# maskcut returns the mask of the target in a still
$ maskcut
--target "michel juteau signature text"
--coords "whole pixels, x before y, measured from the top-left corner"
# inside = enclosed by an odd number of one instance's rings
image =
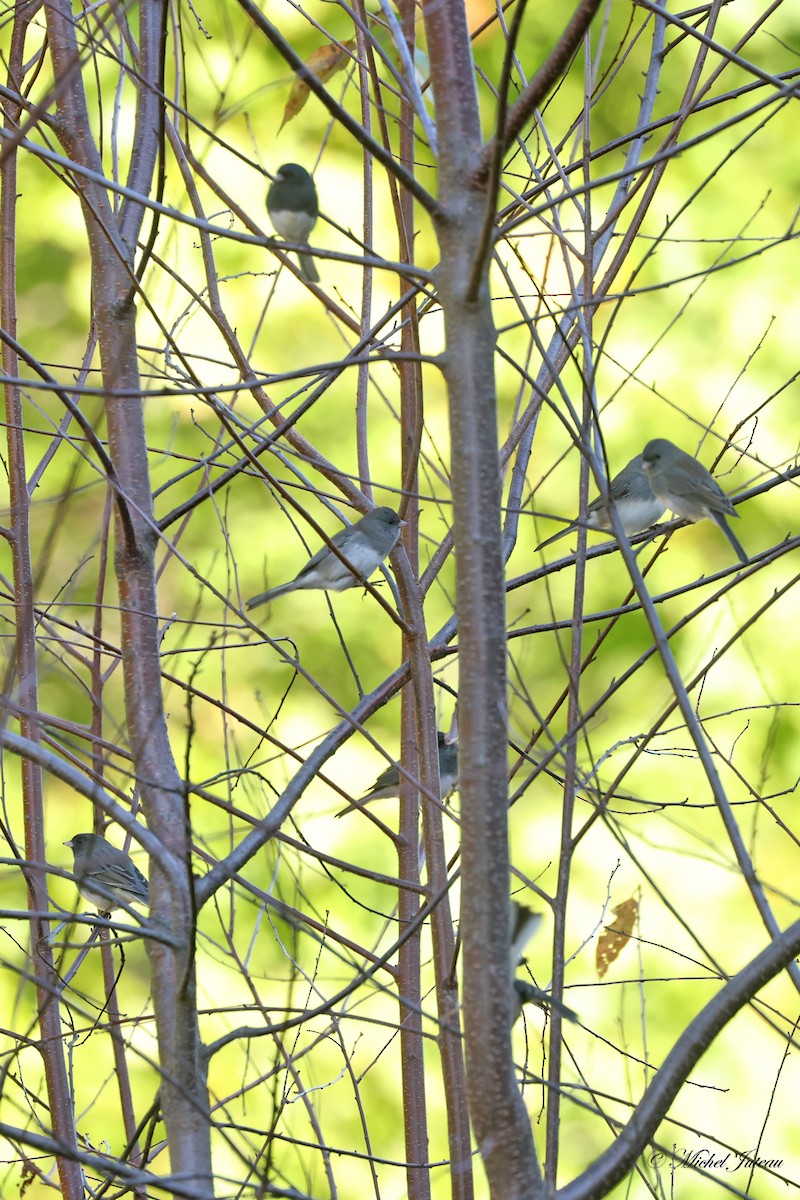
[[[693,1167],[710,1171],[734,1172],[743,1169],[761,1168],[776,1171],[781,1170],[783,1166],[783,1159],[760,1157],[753,1151],[742,1152],[736,1151],[715,1151],[705,1147],[690,1150],[674,1146],[672,1155],[657,1151],[652,1153],[650,1161],[653,1166],[660,1167],[671,1161],[678,1167]]]

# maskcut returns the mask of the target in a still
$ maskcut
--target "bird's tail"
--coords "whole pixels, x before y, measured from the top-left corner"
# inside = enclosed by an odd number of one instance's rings
[[[291,591],[296,587],[295,580],[268,590],[257,595],[247,600],[246,605],[247,611],[257,607]]]
[[[391,797],[393,793],[384,789],[373,789],[358,799],[353,801],[335,814],[337,818],[362,809],[364,805],[376,800]]]
[[[571,533],[577,530],[577,524],[571,521],[565,528],[541,542],[535,548],[536,552],[551,544],[565,537]]]
[[[320,281],[320,277],[315,264],[313,256],[309,254],[297,254],[302,275],[306,281],[316,283]]]
[[[715,514],[714,518],[725,534],[736,553],[740,561],[744,564],[749,563],[749,557],[731,529],[725,517],[721,514]],[[733,514],[738,517],[738,513]]]

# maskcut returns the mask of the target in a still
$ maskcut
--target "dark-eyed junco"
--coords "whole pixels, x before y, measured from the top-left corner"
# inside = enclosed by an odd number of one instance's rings
[[[530,1003],[540,1007],[556,1008],[564,1019],[577,1022],[577,1015],[560,1001],[528,980],[516,976],[512,983],[513,990],[512,1003],[512,1025],[517,1021],[524,1004]],[[511,967],[513,973],[524,960],[524,950],[528,942],[535,933],[542,921],[542,915],[511,899],[512,916]]]
[[[340,817],[378,799],[398,797],[400,790],[400,775],[397,764],[393,763],[388,766],[379,776],[369,791],[358,801],[337,812],[335,816]],[[437,731],[440,787],[441,798],[447,797],[455,788],[458,775],[458,742],[450,743],[446,742],[446,735],[441,731]]]
[[[95,905],[102,913],[110,913],[122,903],[148,903],[148,883],[128,855],[108,842],[103,837],[90,833],[75,835],[63,844],[72,849],[74,857],[74,872],[79,892],[90,904]]]
[[[644,466],[642,455],[638,454],[611,480],[610,493],[626,533],[629,537],[653,525],[664,514],[665,506],[654,494]],[[597,496],[588,506],[586,518],[575,520],[564,529],[540,543],[536,548],[538,550],[568,535],[582,525],[589,529],[607,531],[612,529],[609,511],[602,496]]]
[[[726,516],[739,517],[732,502],[706,468],[694,458],[666,439],[660,438],[649,441],[643,452],[643,461],[653,491],[660,501],[676,515],[693,522],[706,518],[711,519],[722,529],[742,563],[748,563],[748,556],[728,525]]]
[[[250,609],[294,590],[311,589],[341,591],[364,583],[391,551],[398,539],[404,523],[395,511],[387,507],[378,507],[356,522],[335,534],[330,540],[348,562],[342,561],[326,544],[315,554],[293,580],[264,592],[248,600],[246,608]]]
[[[516,970],[519,965],[524,961],[524,953],[528,943],[532,938],[540,926],[543,920],[543,915],[512,899],[511,903],[512,917],[512,932],[510,954],[512,970]]]
[[[267,193],[266,203],[270,218],[277,233],[289,242],[308,246],[308,237],[318,217],[318,201],[316,188],[312,177],[304,167],[294,163],[288,163],[281,166]],[[312,256],[308,253],[297,253],[302,276],[309,282],[318,282],[320,278]]]
[[[537,987],[528,980],[515,976],[512,987],[515,995],[512,1026],[521,1014],[522,1006],[529,1003],[541,1008],[549,1008],[558,1010],[562,1018],[579,1024],[579,1018],[575,1012],[551,994]]]

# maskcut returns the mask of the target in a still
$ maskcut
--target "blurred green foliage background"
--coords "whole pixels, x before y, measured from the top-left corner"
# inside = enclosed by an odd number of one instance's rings
[[[797,462],[797,203],[796,106],[764,97],[749,72],[731,65],[689,122],[610,295],[592,311],[597,400],[612,474],[653,436],[667,436],[702,459],[731,493],[768,480]],[[631,591],[622,557],[614,551],[587,564],[583,654],[607,633],[581,678],[581,708],[601,704],[579,736],[584,779],[574,836],[620,771],[618,794],[578,843],[569,908],[568,1000],[584,1024],[566,1032],[574,1093],[622,1121],[686,1023],[767,940],[678,713],[662,719],[672,694],[641,613],[610,617]],[[295,593],[242,620],[245,598],[296,573],[319,538],[289,513],[252,465],[164,530],[159,579],[166,703],[176,760],[217,801],[190,799],[199,874],[275,804],[301,757],[401,663],[399,630],[368,594]],[[357,734],[331,759],[322,778],[305,791],[286,829],[247,868],[198,918],[198,960],[205,1041],[319,1006],[397,938],[396,889],[368,874],[397,875],[393,840],[365,815],[333,820],[344,795],[358,797],[401,747],[397,698],[368,724],[385,757]],[[646,577],[667,629],[694,614],[671,642],[685,681],[703,677],[693,694],[760,881],[782,926],[796,917],[797,615],[794,556],[779,557],[724,589],[717,575],[731,566],[730,546],[708,522],[676,531]],[[377,1156],[382,1197],[405,1195],[396,995],[389,971],[380,970],[347,998],[283,1034],[230,1044],[210,1062],[217,1172],[236,1180],[265,1152],[275,1181],[322,1196],[330,1170],[342,1196],[375,1188],[367,1155]],[[87,762],[87,744],[75,731],[92,720],[92,627],[99,631],[105,771],[110,784],[135,799],[126,751],[115,584],[105,553],[108,492],[99,464],[74,423],[58,437],[64,408],[24,372],[28,476],[59,441],[33,493],[32,551],[37,584],[42,711],[57,744]],[[311,243],[335,253],[359,254],[363,205],[362,151],[315,99],[278,135],[292,76],[234,4],[182,11],[180,53],[168,61],[168,80],[191,119],[175,119],[201,168],[266,235],[266,174],[288,160],[313,168],[323,210]],[[138,307],[140,356],[156,518],[163,519],[241,456],[221,428],[211,394],[243,429],[263,420],[214,318],[197,230],[162,212]],[[356,338],[267,249],[219,236],[213,240],[215,281],[227,320],[271,399],[290,412],[327,373],[331,382],[296,427],[340,472],[359,480],[355,424],[356,369],[331,370]],[[19,341],[65,386],[75,387],[92,331],[89,259],[79,200],[60,172],[25,148],[20,157],[16,279]],[[722,1145],[785,1160],[779,1174],[800,1181],[793,1100],[798,1070],[760,1008],[746,1011],[715,1042],[658,1136],[665,1146]],[[521,369],[539,371],[531,324],[547,344],[581,274],[582,212],[565,201],[557,218],[575,253],[562,257],[549,210],[519,226],[496,250],[509,276],[493,269],[501,445],[531,396]],[[537,761],[563,738],[575,569],[571,567],[514,585],[508,593],[511,766],[535,734]],[[592,36],[604,84],[591,109],[592,191],[583,198],[592,228],[602,222],[636,117],[651,46],[643,12],[611,2]],[[100,971],[91,953],[67,994],[74,1032],[65,1035],[75,1083],[77,1129],[92,1144],[120,1154],[125,1142],[107,1037],[91,1027],[103,1008]],[[509,581],[543,565],[533,546],[577,510],[580,463],[557,391],[539,416]],[[24,921],[5,917],[1,995],[4,1053],[17,1061],[2,1098],[2,1120],[36,1128],[43,1085],[37,1052],[15,1038],[35,1034]],[[434,359],[444,348],[437,306],[421,317],[425,419],[419,474],[423,567],[450,528],[447,391]],[[526,880],[552,894],[556,885],[563,786],[525,764],[511,777],[514,892],[537,907]],[[401,435],[396,365],[370,365],[367,416],[370,479],[376,503],[399,504]],[[158,1082],[145,950],[129,945],[120,984],[137,1112],[151,1104]],[[108,43],[84,70],[107,172],[122,179],[131,149],[133,88],[125,81],[116,125],[117,68]],[[535,161],[548,158],[544,129],[563,163],[580,160],[583,65],[580,55],[525,139]],[[742,505],[739,537],[753,556],[796,532],[796,489],[792,480]],[[338,5],[276,3],[265,9],[304,59],[326,38],[351,38],[352,21]],[[265,465],[330,534],[341,527],[324,502],[337,496],[314,467],[280,442]],[[599,983],[592,949],[610,903],[640,895],[638,940]],[[427,1001],[430,1151],[437,1197],[450,1190],[433,995]],[[798,13],[784,4],[746,48],[746,57],[771,73],[796,69]],[[49,860],[68,869],[64,839],[93,825],[89,801],[46,779]],[[565,1104],[561,1181],[585,1167],[613,1136],[607,1122]],[[513,1035],[537,1142],[541,1137],[543,1014],[529,1010]],[[496,20],[474,43],[485,135],[492,134],[504,44]],[[656,116],[668,123],[680,104],[697,47],[675,36],[661,74]],[[517,53],[529,76],[558,36],[565,14],[555,5],[528,12]],[[323,291],[358,322],[362,319],[362,267],[319,259]],[[399,252],[387,179],[375,172],[373,251],[394,262]],[[431,636],[454,615],[455,583],[451,557],[429,591],[424,611]],[[3,821],[9,847],[23,843],[18,762],[5,757]],[[2,542],[8,720],[14,722],[12,566],[8,542]],[[441,729],[450,727],[458,685],[457,641],[436,665]],[[723,8],[714,37],[730,46],[762,9],[745,1]],[[90,353],[81,410],[105,436],[98,360]],[[177,215],[192,212],[185,182],[168,147],[163,203]],[[194,171],[205,217],[221,230],[244,225]],[[415,209],[415,261],[434,269],[437,243],[426,214]],[[399,297],[397,275],[378,271],[365,327]],[[347,70],[328,85],[354,116],[361,116],[356,73]],[[703,1181],[686,1169],[670,1194],[717,1195],[724,1173]],[[13,864],[2,868],[6,910],[25,909],[24,879]],[[794,1011],[790,984],[781,978],[762,994],[771,1016]],[[528,959],[537,983],[550,979],[548,923]],[[518,194],[531,184],[521,153],[511,154],[504,180]],[[52,877],[52,902],[72,912],[77,902],[70,879]],[[414,169],[435,193],[435,162],[421,143]],[[47,55],[31,97],[53,109]],[[760,1171],[754,1196],[785,1196],[785,1184]],[[579,408],[582,357],[561,378]],[[0,1187],[9,1196],[22,1179],[11,1154]],[[63,932],[65,968],[87,930]],[[458,849],[457,799],[445,826],[452,854]],[[493,7],[469,4],[471,28],[491,18]],[[397,801],[383,801],[375,815],[394,829]],[[619,1186],[614,1196],[648,1195],[641,1178]],[[27,134],[35,144],[53,143],[44,120]],[[398,104],[386,93],[390,129]],[[724,1177],[742,1188],[743,1168]],[[49,1191],[33,1181],[27,1200]],[[209,394],[192,390],[191,370]]]

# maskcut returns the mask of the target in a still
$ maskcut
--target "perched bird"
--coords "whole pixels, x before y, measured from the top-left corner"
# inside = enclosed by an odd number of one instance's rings
[[[610,482],[610,492],[626,534],[630,536],[647,528],[657,522],[664,512],[666,506],[654,494],[643,464],[642,454],[638,454]],[[589,529],[611,531],[612,526],[609,512],[603,497],[599,494],[588,506],[586,518],[575,520],[562,530],[539,544],[536,548],[538,550],[570,534],[582,525]]]
[[[276,232],[287,241],[308,247],[308,237],[317,220],[318,214],[318,201],[316,188],[312,177],[304,167],[294,163],[288,163],[281,166],[267,193],[266,202],[269,215]],[[320,278],[311,253],[298,253],[301,274],[307,282],[318,282]]]
[[[676,515],[693,522],[706,518],[713,520],[722,529],[742,563],[748,563],[748,556],[728,525],[726,516],[739,517],[732,503],[706,468],[693,457],[666,439],[658,438],[647,443],[642,456],[652,489],[660,501]]]
[[[512,982],[512,1026],[520,1016],[524,1004],[529,1003],[534,1004],[538,1007],[548,1007],[558,1010],[562,1018],[578,1023],[578,1017],[573,1011],[549,993],[539,988],[528,980],[516,976]],[[524,960],[524,950],[528,942],[536,932],[542,921],[542,915],[511,899],[512,919],[512,933],[510,949],[512,975]]]
[[[512,917],[512,933],[510,951],[511,964],[513,972],[524,960],[524,952],[528,943],[536,933],[543,920],[543,914],[534,911],[512,899],[511,903]]]
[[[456,786],[458,774],[458,742],[448,743],[443,732],[437,730],[440,791],[441,798],[448,796]],[[338,818],[375,800],[399,796],[400,786],[400,773],[396,763],[392,763],[379,776],[370,790],[358,801],[347,806],[336,814]]]
[[[74,872],[79,892],[91,904],[95,905],[102,913],[110,913],[122,903],[148,903],[148,882],[128,855],[108,842],[103,837],[90,833],[75,834],[63,844],[72,849],[74,857]]]
[[[311,589],[341,591],[364,582],[386,558],[399,538],[401,529],[405,524],[394,510],[387,507],[378,507],[355,523],[341,530],[331,538],[332,545],[336,547],[346,561],[342,561],[327,544],[314,555],[293,580],[266,591],[246,601],[250,609],[294,590]]]
[[[563,1019],[580,1024],[577,1014],[571,1009],[551,994],[537,987],[529,981],[519,977],[515,977],[512,985],[514,993],[514,1013],[512,1021],[512,1025],[516,1022],[525,1003],[529,1003],[541,1008],[550,1008],[558,1011]]]

